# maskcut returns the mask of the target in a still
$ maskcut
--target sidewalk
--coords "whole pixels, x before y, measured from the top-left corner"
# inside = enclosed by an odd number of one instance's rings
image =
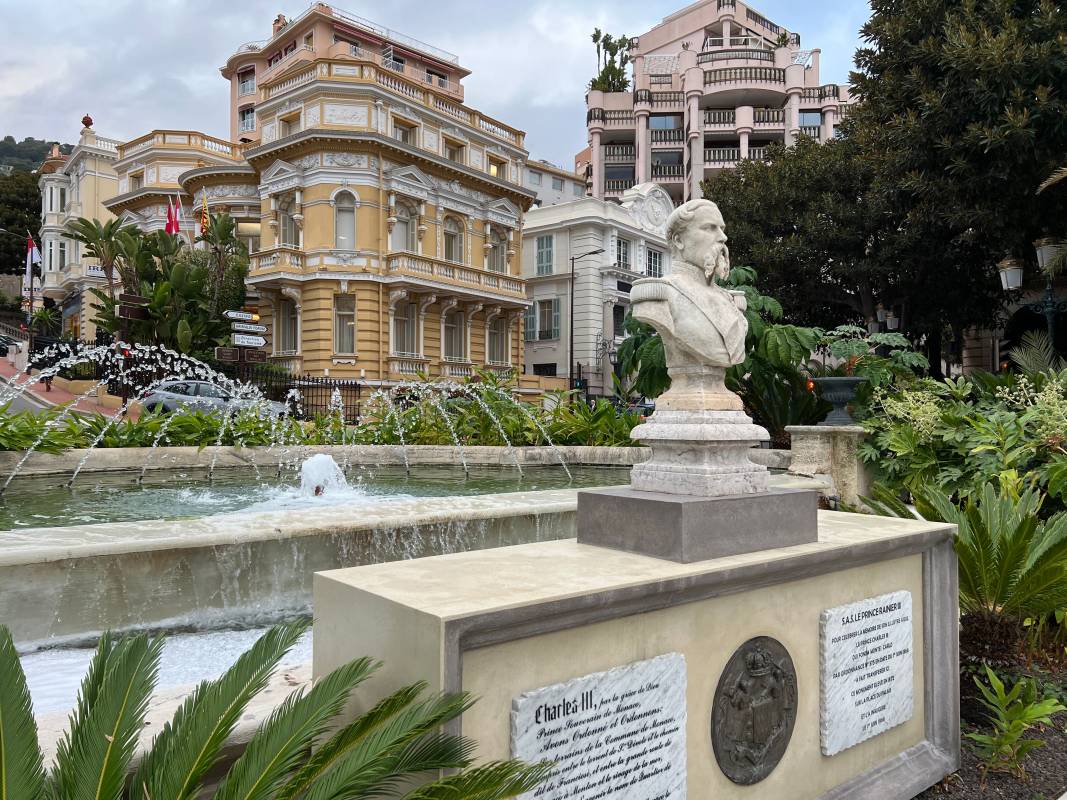
[[[43,382],[39,382],[28,388],[27,393],[31,395],[34,402],[47,407],[51,407],[72,404],[77,411],[93,414],[113,415],[116,410],[98,403],[92,398],[83,398],[79,400],[77,396],[54,383],[51,391],[47,391]],[[13,377],[18,371],[12,363],[5,358],[0,358],[0,381],[4,384],[10,384]],[[32,378],[27,374],[23,374],[17,380],[21,384]],[[132,408],[130,416],[137,417],[136,411]]]

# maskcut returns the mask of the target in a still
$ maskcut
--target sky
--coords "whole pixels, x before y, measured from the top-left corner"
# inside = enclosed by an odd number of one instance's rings
[[[127,141],[155,128],[192,129],[228,138],[228,84],[217,71],[240,44],[269,37],[272,18],[281,11],[291,18],[309,7],[305,0],[158,0],[149,3],[121,0],[0,0],[4,47],[0,52],[0,135],[76,142],[82,116],[89,112],[99,135]],[[573,167],[573,155],[586,145],[584,90],[597,65],[590,34],[596,26],[612,34],[640,35],[685,4],[684,0],[394,0],[386,4],[340,0],[336,6],[459,55],[460,63],[474,73],[465,80],[466,104],[527,132],[526,145],[531,157]],[[800,34],[804,47],[822,49],[822,83],[846,83],[859,40],[858,31],[870,13],[866,0],[823,0],[801,3],[790,0],[757,0],[752,5],[772,21]]]

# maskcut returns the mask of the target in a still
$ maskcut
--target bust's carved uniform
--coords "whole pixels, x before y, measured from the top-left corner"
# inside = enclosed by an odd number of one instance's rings
[[[709,285],[688,270],[678,269],[666,279],[643,279],[634,283],[630,294],[634,318],[656,328],[663,338],[668,365],[691,363],[727,367],[744,361],[747,321],[738,308],[733,295],[713,282]],[[695,272],[700,268],[687,265]]]

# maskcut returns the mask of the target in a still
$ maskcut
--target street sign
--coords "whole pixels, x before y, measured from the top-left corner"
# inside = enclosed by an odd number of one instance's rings
[[[150,315],[148,308],[139,306],[123,305],[118,306],[118,315],[120,319],[141,320],[150,320]]]
[[[239,332],[254,333],[261,334],[267,332],[267,327],[263,325],[240,322],[233,322],[231,325],[232,331]]]
[[[238,333],[231,334],[231,342],[234,347],[261,347],[265,345],[266,341],[263,337]]]
[[[215,359],[221,362],[236,362],[240,360],[241,349],[233,347],[215,347]]]
[[[259,317],[259,314],[240,310],[226,310],[223,315],[230,320],[236,320],[250,322],[258,321]]]
[[[146,306],[150,304],[150,299],[142,296],[123,293],[118,295],[118,302],[123,305],[142,306]]]
[[[267,359],[267,354],[265,351],[256,349],[243,349],[240,351],[243,357],[242,360],[247,363],[266,363]]]

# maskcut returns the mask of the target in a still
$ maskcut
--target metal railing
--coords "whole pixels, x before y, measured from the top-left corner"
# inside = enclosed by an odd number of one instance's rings
[[[773,63],[775,59],[774,53],[770,50],[745,48],[717,50],[699,53],[697,59],[698,64],[732,60],[751,60],[764,61]]]
[[[650,132],[650,138],[653,143],[668,142],[680,142],[684,140],[684,130],[680,129],[652,129]]]
[[[828,84],[818,87],[811,87],[803,89],[801,96],[803,100],[812,100],[819,101],[827,99],[840,99],[840,87],[835,84]]]
[[[766,29],[777,35],[781,33],[783,29],[766,18],[751,9],[746,9],[746,15],[748,20],[760,25]]]
[[[636,148],[631,145],[603,145],[603,150],[604,161],[615,162],[626,162],[633,161],[636,156]]]
[[[704,113],[704,125],[731,125],[735,124],[736,118],[736,114],[735,110],[706,110]]]
[[[611,193],[616,192],[621,192],[633,187],[635,184],[635,180],[631,178],[629,179],[605,179],[605,192]]]
[[[683,175],[683,165],[679,164],[652,164],[651,169],[652,176],[658,178],[681,178]]]
[[[671,92],[651,92],[651,102],[653,106],[662,105],[681,105],[684,101],[684,93],[676,90]]]

